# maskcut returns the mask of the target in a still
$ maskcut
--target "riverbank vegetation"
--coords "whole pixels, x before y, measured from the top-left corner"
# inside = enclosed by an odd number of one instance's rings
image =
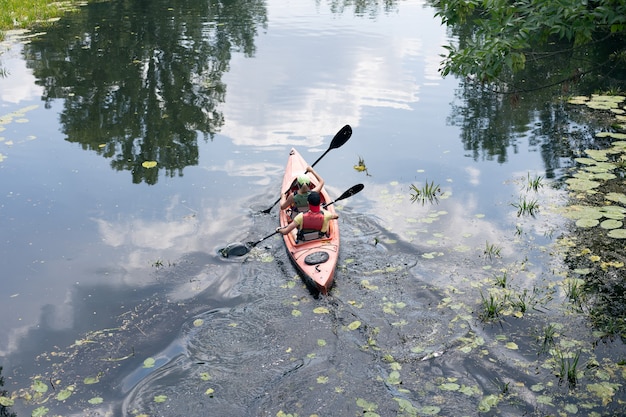
[[[556,85],[569,89],[572,84],[578,84],[582,81],[589,84],[588,88],[611,88],[624,90],[626,84],[626,2],[611,0],[582,1],[578,0],[527,0],[512,2],[505,0],[488,1],[480,0],[432,0],[431,4],[437,9],[437,14],[448,27],[457,40],[452,44],[445,46],[447,52],[440,71],[444,75],[453,74],[469,77],[478,83],[491,85],[499,92],[512,92],[534,90]]]
[[[0,39],[4,38],[2,34],[8,30],[29,28],[34,25],[54,21],[59,18],[65,13],[73,10],[85,1],[74,0],[66,1],[38,0],[0,0]]]

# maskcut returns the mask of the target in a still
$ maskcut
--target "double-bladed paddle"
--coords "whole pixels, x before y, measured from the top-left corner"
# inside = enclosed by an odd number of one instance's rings
[[[337,132],[333,138],[329,147],[310,167],[314,167],[330,150],[338,148],[345,144],[348,141],[352,134],[352,129],[350,125],[346,125]],[[280,197],[269,207],[261,212],[267,215],[275,205],[280,201]],[[289,190],[286,190],[285,193],[289,193]]]
[[[235,243],[231,244],[226,247],[219,250],[219,251],[222,256],[227,258],[231,256],[242,256],[246,254],[254,247],[263,241],[276,234],[280,232],[276,231],[254,242],[248,242],[245,244],[239,243]],[[336,202],[352,196],[363,190],[364,186],[363,184],[358,184],[353,186],[340,195],[338,198],[331,202],[323,205],[324,209],[325,208]]]

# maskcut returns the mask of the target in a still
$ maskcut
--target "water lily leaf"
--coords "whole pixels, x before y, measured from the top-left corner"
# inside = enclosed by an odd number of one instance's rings
[[[329,309],[325,307],[317,307],[312,311],[316,314],[329,314]]]
[[[619,384],[615,384],[607,382],[602,382],[600,383],[593,383],[588,385],[587,389],[590,393],[594,394],[602,399],[603,406],[605,406],[612,401],[613,396],[614,396],[616,391],[620,386]]]
[[[537,398],[537,402],[541,404],[554,406],[553,405],[552,400],[552,397],[543,395],[539,395]]]
[[[600,183],[593,181],[576,178],[570,178],[565,181],[568,184],[570,189],[580,191],[585,191],[593,189],[599,187]]]
[[[213,395],[215,391],[213,388],[209,388],[205,391],[205,395],[213,396]]]
[[[324,384],[328,383],[329,379],[329,377],[327,376],[319,376],[317,379],[317,383],[320,384]]]
[[[70,397],[72,394],[73,390],[69,388],[67,388],[60,391],[55,398],[59,401],[63,401]]]
[[[608,236],[612,238],[619,239],[626,239],[626,229],[613,229],[608,232],[607,235]]]
[[[621,221],[616,220],[612,219],[608,219],[600,223],[600,227],[606,229],[614,229],[621,228],[623,224]]]
[[[202,372],[204,373],[200,373],[200,379],[204,381],[207,381],[211,379],[211,377],[209,373],[207,372]]]
[[[455,383],[445,383],[441,385],[440,384],[440,388],[445,391],[457,391],[460,389],[460,385]]]
[[[586,228],[593,227],[599,224],[599,220],[590,218],[585,218],[577,220],[576,225],[577,226],[582,228]]]
[[[193,321],[193,326],[196,327],[200,327],[203,323],[204,321],[201,319],[197,319]]]
[[[42,417],[46,415],[48,413],[49,409],[43,406],[40,406],[32,411],[31,416],[32,417]]]
[[[167,400],[167,396],[165,395],[157,395],[155,396],[154,397],[154,402],[158,403],[162,403],[166,401]]]
[[[507,349],[515,350],[519,349],[518,345],[516,343],[512,342],[509,342],[505,345]]]
[[[375,411],[378,407],[378,405],[374,403],[369,402],[362,398],[358,398],[356,401],[356,404],[365,411]]]
[[[612,192],[606,194],[605,198],[608,200],[620,203],[626,205],[626,195],[622,193]]]
[[[95,377],[88,377],[84,378],[84,384],[88,385],[95,384],[99,382],[99,377],[97,376]]]
[[[145,359],[143,363],[143,367],[146,368],[151,368],[155,366],[155,359],[150,357],[146,359]]]
[[[317,342],[318,346],[322,347],[326,346],[327,342],[323,339],[318,339]]]
[[[478,407],[481,412],[488,412],[490,409],[498,404],[498,396],[493,394],[492,394],[482,398],[480,402]]]
[[[95,404],[99,404],[103,403],[103,398],[99,397],[95,397],[88,400],[89,403],[95,405]]]
[[[358,329],[361,325],[361,322],[357,320],[355,321],[354,321],[348,325],[348,329],[353,331],[354,330]]]
[[[400,373],[397,371],[392,371],[389,375],[389,376],[386,380],[387,383],[391,385],[397,385],[401,384],[401,382]]]
[[[35,380],[32,385],[33,392],[34,391],[40,393],[44,393],[48,391],[48,386],[40,380]]]
[[[296,309],[292,310],[292,316],[297,317],[301,316],[302,314],[302,312]]]
[[[607,161],[608,159],[607,154],[607,150],[605,149],[600,150],[594,149],[586,149],[584,152],[596,161]]]
[[[426,406],[419,409],[419,413],[423,415],[435,415],[439,414],[441,410],[440,407],[434,406]]]
[[[4,396],[0,396],[0,405],[6,407],[10,407],[14,405],[14,400],[13,400],[10,398]]]
[[[143,167],[148,169],[153,168],[157,166],[157,162],[155,161],[144,161],[142,164]]]

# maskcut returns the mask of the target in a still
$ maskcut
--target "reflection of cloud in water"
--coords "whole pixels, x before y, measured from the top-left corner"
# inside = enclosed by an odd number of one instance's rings
[[[27,67],[21,55],[22,48],[22,44],[18,42],[18,36],[24,33],[24,31],[8,31],[4,42],[0,43],[3,52],[0,56],[0,68],[4,69],[7,73],[7,77],[0,77],[0,103],[4,102],[17,104],[23,101],[28,101],[33,99],[42,95],[43,89],[35,83],[35,78],[32,73]]]
[[[323,147],[324,138],[332,135],[346,123],[357,127],[367,107],[391,109],[411,110],[420,97],[420,90],[425,81],[441,80],[437,68],[442,50],[439,40],[446,37],[445,30],[423,4],[403,4],[403,14],[381,14],[375,25],[366,19],[349,21],[352,31],[337,27],[336,21],[311,5],[308,11],[310,17],[300,23],[305,26],[295,33],[293,28],[275,28],[268,34],[258,40],[258,51],[253,65],[243,57],[235,55],[231,62],[231,71],[224,76],[229,87],[228,99],[223,108],[227,121],[221,132],[239,146],[302,146]],[[415,26],[396,19],[409,19],[425,27],[420,38],[411,33],[401,33],[402,28]],[[272,37],[303,37],[296,42],[272,41]],[[300,50],[289,51],[293,44],[311,46],[304,56]],[[339,56],[333,55],[345,43],[350,43],[351,47]],[[285,56],[300,56],[302,59],[284,59]],[[354,36],[358,36],[360,42],[355,46]],[[306,30],[307,25],[315,27],[313,31]],[[272,16],[273,22],[281,16]],[[331,43],[337,48],[327,48]]]
[[[468,175],[469,175],[469,179],[468,182],[473,185],[476,186],[480,184],[480,170],[474,167],[470,166],[467,166],[465,170]]]

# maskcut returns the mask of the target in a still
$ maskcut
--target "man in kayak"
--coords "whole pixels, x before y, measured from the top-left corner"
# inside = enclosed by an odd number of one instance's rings
[[[339,219],[338,215],[320,208],[321,200],[319,192],[315,191],[311,191],[307,197],[307,201],[309,210],[306,212],[297,214],[293,221],[284,227],[278,227],[275,231],[284,235],[290,233],[293,229],[298,228],[298,241],[307,240],[311,239],[311,232],[315,232],[314,238],[318,238],[326,236],[330,220]]]
[[[307,198],[310,192],[315,191],[320,193],[324,185],[324,181],[311,166],[307,166],[306,173],[311,173],[317,181],[316,185],[311,189],[311,185],[309,177],[306,175],[299,175],[296,181],[298,189],[292,193],[288,193],[281,196],[281,202],[280,207],[282,211],[290,207],[291,207],[294,213],[303,212],[308,211],[308,205]]]

